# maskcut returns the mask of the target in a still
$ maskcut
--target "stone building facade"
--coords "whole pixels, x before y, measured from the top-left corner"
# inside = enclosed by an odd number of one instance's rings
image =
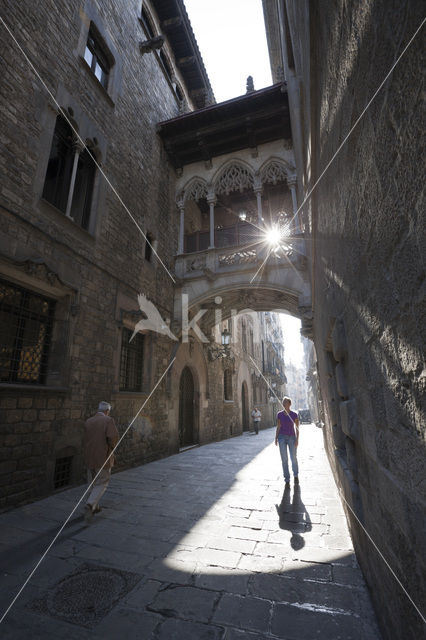
[[[2,350],[0,395],[2,410],[1,505],[6,506],[48,492],[81,477],[81,441],[83,420],[94,411],[100,398],[111,400],[120,429],[141,405],[170,358],[170,341],[152,336],[139,337],[130,345],[129,334],[135,325],[136,295],[141,292],[150,298],[165,317],[173,315],[173,279],[169,276],[177,231],[174,203],[174,174],[155,131],[157,121],[180,114],[183,103],[194,109],[203,91],[205,97],[212,93],[182,4],[174,3],[181,14],[180,36],[197,60],[199,70],[181,71],[172,35],[166,37],[160,56],[156,48],[145,52],[139,44],[151,40],[151,31],[160,30],[160,20],[154,3],[131,2],[98,2],[90,0],[76,3],[42,2],[26,6],[6,1],[3,17],[11,32],[2,32],[2,134],[1,230],[2,326],[11,328]],[[173,450],[169,436],[168,408],[163,394],[154,397],[121,450],[126,463],[154,458]],[[143,352],[143,367],[133,370],[132,360]],[[34,67],[30,67],[19,47],[25,51]],[[164,258],[165,266],[161,265],[155,251]]]
[[[424,79],[424,4],[417,1],[385,2],[378,0],[346,3],[263,0],[274,76],[278,79],[283,68],[288,88],[300,202],[304,202],[302,218],[312,239],[306,246],[312,282],[312,327],[308,334],[315,342],[320,391],[323,403],[325,445],[344,503],[358,558],[377,607],[384,637],[394,640],[414,640],[424,635],[425,569],[425,400],[424,213],[424,94],[421,89]]]
[[[269,425],[271,410],[266,384],[259,372],[275,384],[283,380],[284,370],[277,345],[273,360],[262,355],[262,339],[266,340],[266,320],[256,312],[235,317],[234,343],[228,358],[212,343],[204,344],[193,331],[187,341],[182,340],[176,308],[182,299],[176,258],[182,237],[176,195],[181,190],[180,175],[157,131],[157,123],[172,121],[188,113],[214,106],[214,97],[182,0],[107,1],[85,0],[74,3],[52,1],[23,6],[12,1],[4,3],[1,49],[1,154],[0,305],[2,336],[0,356],[0,508],[20,503],[83,480],[82,444],[83,421],[96,410],[99,399],[110,400],[119,432],[125,434],[117,453],[117,468],[149,461],[177,451],[182,447],[228,437],[250,427],[250,414],[254,402],[260,403],[265,427]],[[144,329],[133,336],[136,323],[144,323],[146,304],[153,304],[173,337]],[[235,307],[238,312],[253,307],[246,296]],[[268,169],[272,178],[285,181],[287,173],[275,176],[273,165]],[[209,322],[206,331],[210,341],[214,322]],[[171,364],[151,399],[150,393]],[[225,325],[229,320],[230,305],[223,314]],[[278,377],[267,368],[273,365],[280,370]],[[191,220],[188,214],[186,233],[191,233]]]

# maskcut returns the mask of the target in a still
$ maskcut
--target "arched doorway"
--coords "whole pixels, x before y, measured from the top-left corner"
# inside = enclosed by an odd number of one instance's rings
[[[243,380],[241,391],[241,396],[242,418],[242,423],[243,431],[248,431],[250,427],[249,416],[249,407],[248,392],[247,383]]]
[[[195,424],[195,396],[194,379],[189,367],[185,367],[182,372],[180,379],[179,390],[179,447],[185,447],[196,443]]]

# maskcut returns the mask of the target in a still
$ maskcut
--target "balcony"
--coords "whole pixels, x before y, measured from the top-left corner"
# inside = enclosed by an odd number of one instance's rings
[[[258,244],[253,246],[234,246],[204,250],[181,255],[176,257],[175,266],[175,273],[179,279],[196,279],[202,277],[209,279],[228,273],[239,272],[249,272],[246,279],[254,275],[261,265],[265,262],[265,271],[278,268],[302,269],[305,264],[305,256],[292,250],[271,253],[268,257],[268,249]]]
[[[259,232],[257,228],[248,222],[239,222],[233,225],[216,228],[214,236],[216,248],[220,248],[232,246],[238,246],[259,243]],[[185,235],[184,240],[185,253],[188,254],[207,250],[209,247],[209,230],[205,231],[198,231],[194,233]]]
[[[226,272],[245,271],[251,271],[255,273],[261,264],[265,263],[267,269],[271,267],[293,267],[303,269],[305,262],[305,254],[304,241],[300,234],[289,238],[279,248],[272,250],[261,238],[258,228],[247,222],[239,222],[233,225],[220,227],[215,229],[215,248],[209,248],[209,231],[200,231],[185,235],[185,253],[177,256],[175,263],[175,274],[182,279],[190,279],[204,277],[211,278]]]

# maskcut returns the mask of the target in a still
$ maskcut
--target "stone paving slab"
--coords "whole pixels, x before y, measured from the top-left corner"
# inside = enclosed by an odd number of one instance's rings
[[[87,526],[80,505],[0,627],[0,637],[15,640],[30,638],[113,639],[124,637],[146,640],[262,640],[349,639],[381,640],[371,602],[352,547],[344,515],[323,448],[321,431],[313,425],[303,425],[299,450],[300,486],[284,489],[279,452],[273,443],[274,428],[211,444],[114,475],[102,503],[103,511]],[[3,613],[85,489],[77,487],[0,515],[0,605]],[[60,607],[79,607],[78,593],[66,588],[74,573],[85,565],[131,576],[136,586],[118,597],[109,611],[95,618],[91,627],[70,623],[71,616],[54,617],[51,606],[61,589],[69,594]],[[35,600],[45,604],[38,611],[32,604]],[[102,597],[95,587],[94,604]]]

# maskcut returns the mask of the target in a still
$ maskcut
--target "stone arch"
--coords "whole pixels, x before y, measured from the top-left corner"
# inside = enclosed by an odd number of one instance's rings
[[[213,185],[215,194],[218,195],[222,193],[228,194],[234,191],[238,191],[242,192],[245,189],[254,187],[254,172],[252,167],[244,161],[232,159],[220,167],[213,178]]]
[[[193,200],[197,202],[202,198],[206,198],[208,193],[208,186],[206,180],[198,176],[194,176],[194,177],[190,179],[179,194],[178,201],[182,201],[185,202],[189,200]]]
[[[289,163],[282,159],[274,157],[264,162],[260,168],[259,173],[262,184],[269,183],[274,184],[274,185],[280,182],[286,182],[288,177],[295,173],[295,168],[290,165]]]
[[[201,309],[207,309],[202,319],[207,331],[215,325],[215,310],[218,306],[212,302],[216,296],[222,298],[222,321],[229,320],[233,308],[237,311],[237,317],[243,313],[247,314],[251,311],[273,311],[287,313],[298,318],[302,318],[300,307],[303,296],[310,287],[306,283],[298,283],[299,276],[295,273],[293,268],[288,270],[293,279],[285,283],[264,283],[261,288],[247,283],[224,284],[219,283],[213,287],[211,282],[205,292],[189,298],[189,309],[192,314]]]

